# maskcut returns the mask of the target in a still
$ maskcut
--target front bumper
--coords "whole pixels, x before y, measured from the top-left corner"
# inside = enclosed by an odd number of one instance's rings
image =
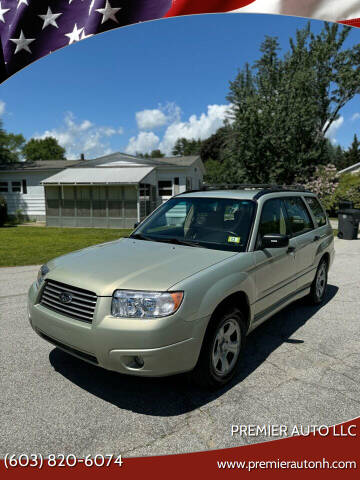
[[[156,319],[139,319],[115,318],[110,315],[111,297],[99,297],[95,311],[93,323],[87,323],[70,318],[48,309],[38,303],[40,294],[35,283],[29,289],[28,300],[28,314],[31,325],[35,331],[43,338],[69,353],[90,363],[98,365],[106,369],[128,374],[143,376],[165,376],[192,370],[196,364],[209,317],[202,318],[196,321],[185,321],[182,307],[172,316]],[[138,358],[142,359],[143,365],[135,360]]]

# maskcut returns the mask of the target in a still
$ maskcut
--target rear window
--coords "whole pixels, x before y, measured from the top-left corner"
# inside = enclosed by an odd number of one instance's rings
[[[319,201],[314,197],[305,197],[306,201],[310,208],[317,223],[318,227],[319,227],[323,226],[327,224],[327,218],[325,213]]]

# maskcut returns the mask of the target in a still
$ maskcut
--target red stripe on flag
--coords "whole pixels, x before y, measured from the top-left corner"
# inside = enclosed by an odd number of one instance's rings
[[[167,11],[166,17],[169,17],[181,15],[198,14],[205,13],[224,12],[229,11],[246,6],[254,2],[256,0],[173,0],[172,6],[168,12]]]
[[[360,27],[360,18],[356,18],[356,19],[340,21],[339,23],[341,23],[350,26],[356,27]]]

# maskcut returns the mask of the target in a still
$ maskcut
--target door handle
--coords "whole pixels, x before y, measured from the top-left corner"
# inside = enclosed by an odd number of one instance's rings
[[[318,235],[316,235],[313,239],[314,242],[316,242],[320,240],[322,238]]]
[[[287,250],[287,253],[294,253],[296,251],[296,247],[292,246],[289,246]]]

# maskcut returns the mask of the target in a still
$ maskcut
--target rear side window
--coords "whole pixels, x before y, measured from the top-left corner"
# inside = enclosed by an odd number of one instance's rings
[[[313,223],[302,199],[298,197],[290,197],[283,200],[285,204],[288,216],[290,228],[293,235],[299,235],[311,231],[314,227]]]
[[[327,224],[327,218],[325,213],[319,201],[314,197],[305,197],[306,201],[310,208],[314,216],[318,226],[319,227],[323,226]]]

